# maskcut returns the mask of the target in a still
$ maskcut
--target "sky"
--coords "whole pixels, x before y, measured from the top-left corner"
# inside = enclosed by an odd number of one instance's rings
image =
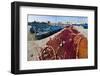
[[[32,21],[42,22],[46,22],[50,21],[51,23],[55,23],[60,22],[65,23],[69,22],[74,23],[87,23],[88,22],[88,18],[87,17],[77,16],[57,16],[43,15],[28,15],[28,22],[34,22]]]

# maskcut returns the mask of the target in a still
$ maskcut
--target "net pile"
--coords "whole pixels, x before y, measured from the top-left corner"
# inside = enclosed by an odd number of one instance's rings
[[[77,30],[72,26],[68,26],[66,27],[58,34],[52,38],[50,38],[50,39],[46,44],[46,45],[41,51],[39,58],[41,60],[50,60],[65,59],[70,59],[83,58],[87,58],[87,38],[83,35]]]

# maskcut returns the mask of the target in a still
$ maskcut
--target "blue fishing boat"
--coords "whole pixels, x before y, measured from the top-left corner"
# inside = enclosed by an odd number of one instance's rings
[[[61,30],[62,29],[64,28],[61,26],[54,25],[50,25],[47,23],[43,23],[35,22],[31,24],[32,28],[31,26],[30,31],[31,33],[35,33],[35,38],[39,40],[40,39],[46,38],[47,37]]]

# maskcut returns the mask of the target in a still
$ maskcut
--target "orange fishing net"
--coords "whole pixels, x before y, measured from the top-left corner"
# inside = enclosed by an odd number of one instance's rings
[[[64,28],[63,31],[62,31],[54,37],[53,38],[49,38],[51,39],[46,43],[46,47],[44,47],[41,51],[41,53],[39,57],[40,60],[50,60],[65,59],[71,59],[82,58],[86,58],[88,57],[87,53],[88,55],[87,50],[88,52],[87,47],[87,38],[74,28],[72,26],[68,26]]]

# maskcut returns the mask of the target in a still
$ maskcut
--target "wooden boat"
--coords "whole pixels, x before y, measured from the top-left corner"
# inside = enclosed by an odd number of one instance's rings
[[[63,30],[63,27],[55,25],[49,25],[46,23],[32,23],[32,28],[30,30],[31,33],[35,33],[36,40],[37,38],[38,40],[41,39],[45,38],[61,30],[62,28]]]

